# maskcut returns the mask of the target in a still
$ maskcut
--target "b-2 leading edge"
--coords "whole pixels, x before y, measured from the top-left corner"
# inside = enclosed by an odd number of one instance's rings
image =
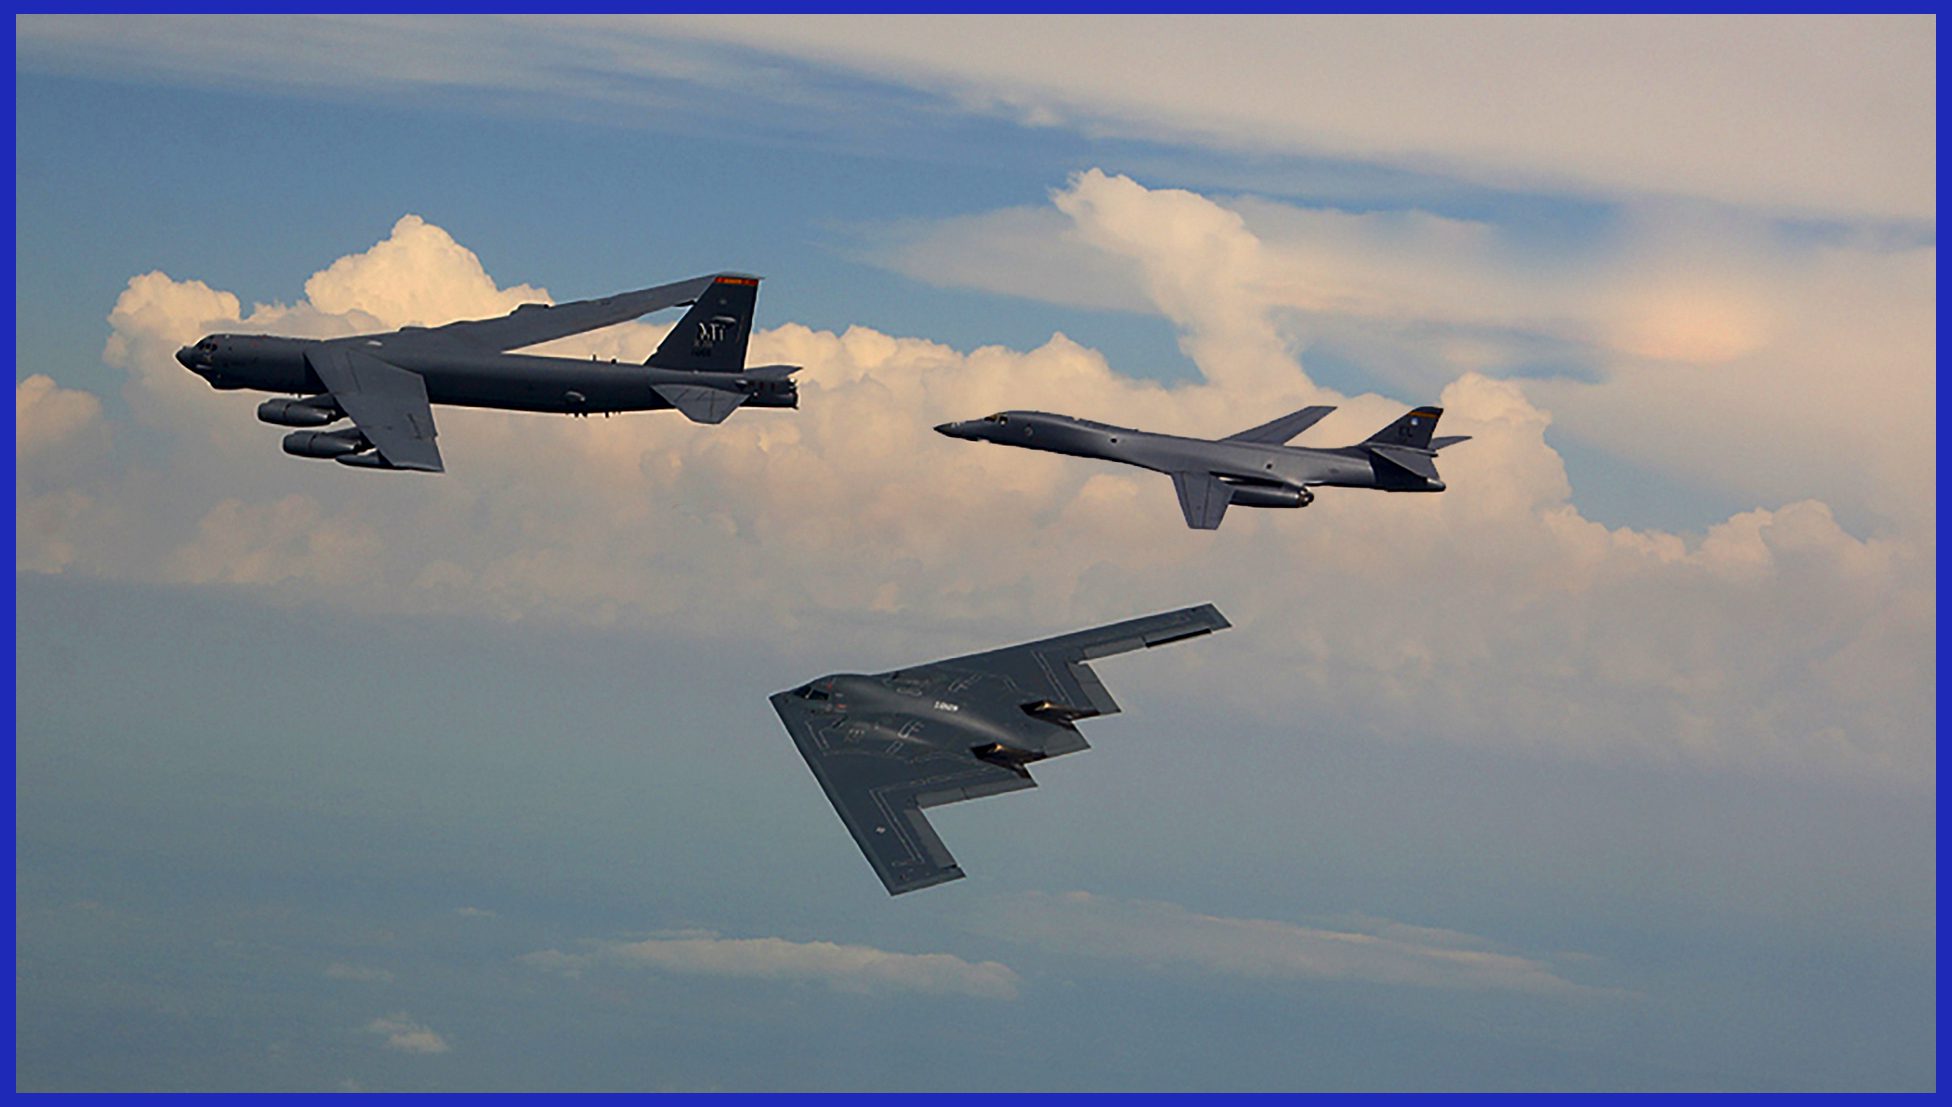
[[[298,430],[284,437],[285,453],[365,468],[443,471],[430,404],[578,415],[676,408],[694,422],[719,423],[739,407],[795,408],[799,400],[790,365],[744,366],[759,277],[726,273],[561,305],[524,304],[505,317],[326,340],[216,333],[176,352],[177,361],[219,390],[246,389],[295,394],[265,401],[257,411],[261,421],[296,428],[319,428],[349,418],[353,426],[335,430]],[[655,311],[688,304],[692,307],[642,366],[507,352],[621,323]]]

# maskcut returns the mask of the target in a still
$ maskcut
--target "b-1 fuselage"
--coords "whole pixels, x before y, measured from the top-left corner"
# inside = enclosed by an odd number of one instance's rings
[[[378,336],[323,340],[240,334],[214,334],[176,352],[177,360],[217,389],[313,395],[330,391],[306,360],[306,351],[337,343],[370,354],[423,377],[429,403],[506,410],[576,414],[658,410],[673,406],[652,390],[658,384],[698,384],[701,373],[614,362],[460,349],[448,343],[416,343],[412,330]],[[797,408],[797,389],[792,379],[759,379],[766,366],[739,373],[709,374],[742,380],[741,390],[749,393],[744,406]]]
[[[1198,471],[1209,473],[1237,486],[1233,501],[1243,506],[1300,506],[1292,503],[1255,503],[1253,487],[1302,490],[1317,485],[1405,491],[1443,491],[1442,480],[1421,477],[1384,462],[1362,447],[1317,448],[1192,438],[1124,428],[1063,415],[1030,411],[1007,411],[981,419],[941,424],[934,429],[947,436],[1117,462],[1167,473]]]

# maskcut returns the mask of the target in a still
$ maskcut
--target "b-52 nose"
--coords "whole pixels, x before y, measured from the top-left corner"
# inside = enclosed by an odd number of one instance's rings
[[[180,348],[174,355],[176,360],[186,368],[193,371],[197,369],[195,348],[186,345]]]

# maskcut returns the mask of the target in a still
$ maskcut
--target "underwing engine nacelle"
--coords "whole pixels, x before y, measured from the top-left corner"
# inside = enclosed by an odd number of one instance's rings
[[[264,401],[257,409],[258,420],[270,424],[293,427],[315,427],[324,426],[344,418],[344,412],[327,397],[314,397],[305,399],[277,398]]]
[[[282,443],[283,452],[294,456],[319,459],[338,459],[369,448],[371,444],[355,428],[333,432],[299,431],[286,435]]]
[[[1281,486],[1236,484],[1231,486],[1231,504],[1247,507],[1290,508],[1304,507],[1313,502],[1314,494],[1309,489]]]

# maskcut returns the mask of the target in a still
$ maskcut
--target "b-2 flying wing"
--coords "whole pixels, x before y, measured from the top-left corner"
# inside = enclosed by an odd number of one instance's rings
[[[1088,748],[1074,722],[1119,711],[1118,705],[1088,665],[1090,660],[1210,633],[1231,625],[1211,604],[1116,623],[1080,632],[875,675],[833,675],[772,696],[770,700],[819,783],[890,895],[961,878],[964,874],[923,815],[923,808],[1032,787],[1028,763]]]

